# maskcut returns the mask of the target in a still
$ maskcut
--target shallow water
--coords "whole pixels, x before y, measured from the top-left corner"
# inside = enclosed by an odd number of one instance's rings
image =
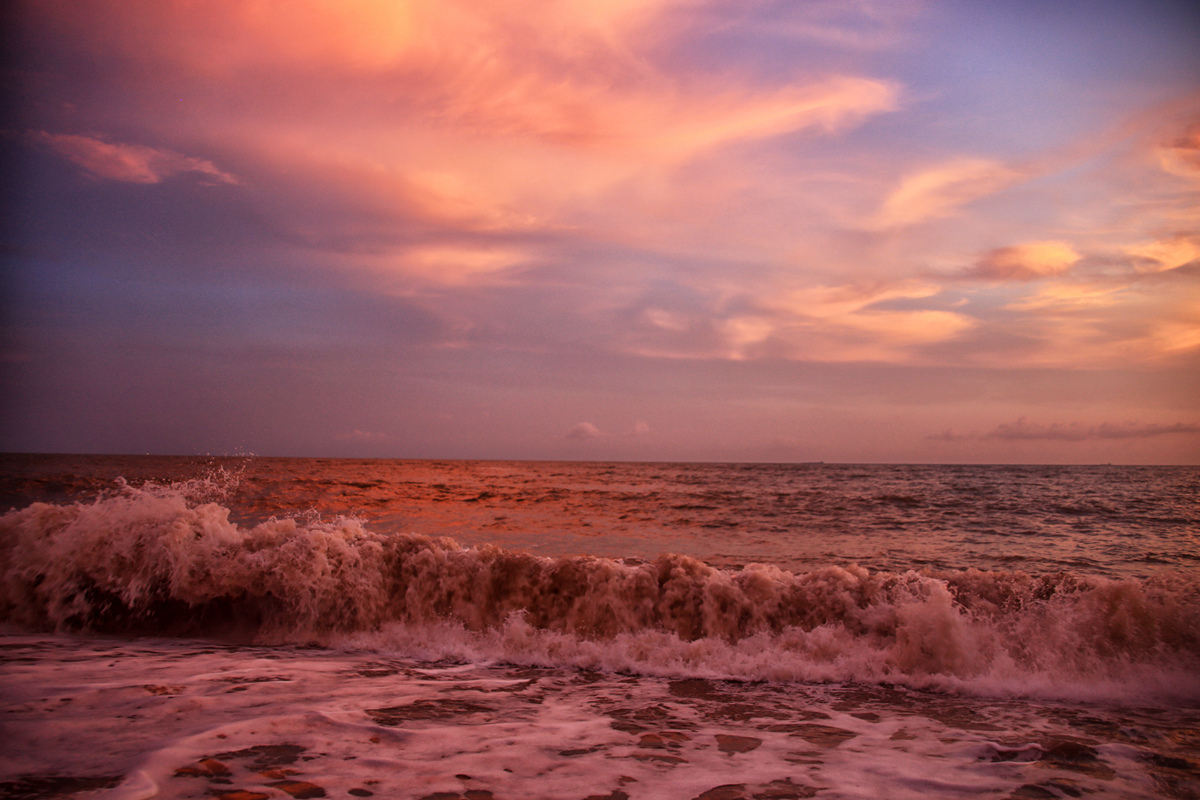
[[[6,797],[35,796],[69,777],[77,785],[109,789],[104,798],[310,797],[529,798],[836,798],[1079,797],[1194,797],[1200,716],[1194,709],[1126,708],[1012,700],[974,700],[885,686],[671,679],[575,669],[422,662],[373,652],[227,646],[207,642],[15,636],[0,639],[5,652],[5,725],[20,735],[9,740],[3,758]]]
[[[112,797],[284,797],[288,796],[657,798],[1198,796],[1200,776],[1200,471],[1194,468],[595,464],[3,456],[0,498],[14,509],[0,518],[0,612],[5,724],[12,733],[0,754],[0,797],[49,797],[102,789]]]

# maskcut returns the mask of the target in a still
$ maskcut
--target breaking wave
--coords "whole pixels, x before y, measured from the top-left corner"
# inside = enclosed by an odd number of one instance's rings
[[[252,526],[235,523],[210,481],[118,488],[92,501],[58,505],[39,503],[0,516],[0,620],[18,628],[131,635],[204,636],[272,644],[319,644],[403,653],[413,657],[582,667],[681,677],[890,683],[975,693],[1089,699],[1200,698],[1200,585],[1193,574],[1165,573],[1149,580],[1112,580],[1064,572],[1048,575],[978,570],[874,572],[850,564],[794,573],[755,563],[739,570],[718,569],[684,555],[664,555],[651,562],[585,557],[544,558],[488,546],[466,548],[449,539],[373,532],[353,517],[321,518],[315,514],[271,519]]]

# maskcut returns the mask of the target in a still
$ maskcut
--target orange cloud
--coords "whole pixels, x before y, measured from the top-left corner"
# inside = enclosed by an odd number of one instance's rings
[[[376,70],[404,66],[406,62],[469,61],[485,69],[497,59],[510,57],[503,50],[523,43],[531,56],[546,49],[566,57],[586,56],[590,51],[622,49],[628,36],[668,8],[686,4],[680,0],[539,0],[521,4],[490,3],[477,0],[234,0],[225,4],[224,24],[218,23],[221,36],[232,39],[240,45],[229,53],[233,62],[279,61],[292,64],[319,61],[334,66]],[[212,10],[210,2],[200,13]]]
[[[935,343],[949,339],[975,326],[975,321],[962,314],[938,310],[914,310],[908,311],[886,310],[871,310],[842,318],[836,321],[850,328],[878,335],[882,342],[893,348],[907,348],[915,345]]]
[[[992,329],[999,338],[1016,333],[1024,344],[1019,352],[1006,352],[999,363],[1082,368],[1125,366],[1170,361],[1188,357],[1200,348],[1200,310],[1187,275],[1133,273],[1125,275],[1082,276],[1074,281],[1057,280],[1036,284],[1036,290],[1001,307],[1005,315],[985,321],[985,331]]]
[[[970,158],[958,158],[946,163],[904,177],[897,188],[889,194],[870,226],[882,229],[909,226],[930,220],[952,216],[963,206],[1009,186],[1021,179],[1022,174],[996,161]]]
[[[1169,321],[1156,323],[1150,335],[1153,348],[1160,353],[1169,354],[1182,353],[1200,348],[1200,314],[1193,314],[1191,321]]]
[[[672,29],[660,17],[683,0],[547,0],[517,5],[462,0],[227,0],[201,4],[155,0],[131,0],[105,5],[103,14],[52,1],[39,13],[57,13],[57,24],[95,46],[119,47],[138,59],[172,63],[192,74],[238,80],[250,90],[261,81],[303,81],[311,86],[305,93],[286,92],[292,101],[337,92],[325,114],[357,97],[360,105],[357,123],[392,131],[419,119],[439,133],[466,134],[487,138],[528,137],[563,147],[591,147],[679,160],[724,142],[765,137],[812,127],[830,131],[895,107],[897,90],[891,83],[851,76],[831,75],[774,88],[758,88],[732,75],[684,81],[656,66],[646,53]],[[308,130],[323,123],[309,116],[299,122]],[[281,97],[272,97],[264,110],[279,109]]]
[[[642,311],[638,320],[644,324],[625,335],[626,351],[645,356],[747,360],[767,357],[827,362],[852,361],[890,361],[894,363],[915,363],[923,360],[922,348],[954,339],[978,324],[968,315],[937,309],[880,307],[888,301],[928,299],[940,293],[940,287],[916,281],[867,285],[820,286],[780,292],[777,285],[743,286],[740,294],[710,297],[710,307],[679,313],[652,307]]]
[[[1180,235],[1171,238],[1145,242],[1124,248],[1124,252],[1135,259],[1135,263],[1140,272],[1161,272],[1175,269],[1200,259],[1200,244],[1194,236]]]
[[[384,262],[388,268],[395,269],[398,265],[405,274],[417,275],[432,283],[448,285],[466,283],[469,279],[501,272],[514,267],[527,260],[528,255],[516,247],[489,247],[485,245],[472,247],[465,244],[423,246],[410,249],[397,256],[386,256]]]
[[[711,253],[713,246],[754,254],[765,246],[761,228],[729,194],[747,185],[748,170],[764,168],[743,146],[798,132],[829,136],[899,107],[899,85],[865,75],[811,72],[765,80],[749,71],[699,72],[671,63],[672,40],[688,23],[672,12],[693,0],[540,0],[518,5],[477,0],[231,0],[127,0],[90,4],[51,0],[31,6],[31,14],[50,19],[51,31],[121,68],[115,78],[133,101],[121,129],[141,125],[154,133],[153,142],[208,140],[262,186],[291,186],[283,202],[306,206],[283,222],[299,241],[334,250],[329,262],[393,273],[437,285],[485,280],[517,262],[471,236],[572,235],[624,246]],[[142,158],[140,171],[126,166],[126,179],[161,180],[173,168],[169,160]],[[438,229],[441,252],[412,250],[413,229]],[[171,85],[170,109],[138,105]],[[213,164],[190,162],[187,168],[222,180]],[[315,213],[314,197],[328,205],[328,213]]]
[[[1010,280],[1026,281],[1059,275],[1069,270],[1082,257],[1069,244],[1059,241],[1042,241],[996,249],[989,252],[978,262],[972,274],[982,278],[1004,281]]]
[[[731,317],[720,326],[727,357],[746,358],[769,351],[774,355],[818,361],[881,360],[904,362],[913,360],[915,348],[952,339],[975,326],[977,322],[963,314],[933,309],[904,310],[873,307],[890,300],[928,298],[940,293],[940,287],[915,281],[906,281],[897,284],[826,286],[797,290],[776,298],[760,298],[760,302],[773,313]]]
[[[838,76],[815,84],[788,88],[771,93],[747,94],[744,89],[728,91],[720,95],[693,94],[676,96],[673,102],[663,105],[661,97],[643,97],[626,109],[616,108],[613,122],[624,128],[622,138],[639,144],[634,145],[674,159],[689,156],[728,142],[769,137],[813,127],[831,130],[856,122],[871,114],[892,110],[895,106],[895,89],[890,85],[874,80]]]
[[[791,291],[780,300],[776,301],[777,306],[798,314],[818,319],[844,318],[880,302],[897,299],[915,299],[931,297],[942,291],[938,285],[912,280],[895,283],[861,284],[834,286],[820,286]]]
[[[1055,282],[1042,287],[1033,295],[1011,304],[1007,307],[1014,310],[1026,310],[1047,309],[1057,312],[1062,312],[1111,307],[1120,302],[1121,294],[1126,288],[1122,286],[1108,286],[1083,283],[1065,283]]]
[[[1171,174],[1196,180],[1200,180],[1200,124],[1193,126],[1178,138],[1171,142],[1158,148],[1157,153],[1159,164],[1163,170]]]
[[[78,164],[96,177],[125,182],[153,184],[180,173],[192,172],[207,176],[218,182],[235,184],[239,182],[235,177],[219,169],[209,161],[142,145],[114,143],[86,136],[37,132],[35,137],[63,156]]]
[[[378,69],[394,63],[413,48],[419,37],[414,13],[421,4],[395,0],[210,0],[201,4],[184,0],[127,0],[81,4],[67,0],[45,0],[30,12],[52,19],[64,33],[93,47],[121,50],[139,60],[169,60],[212,77],[230,76],[258,66],[319,68]]]

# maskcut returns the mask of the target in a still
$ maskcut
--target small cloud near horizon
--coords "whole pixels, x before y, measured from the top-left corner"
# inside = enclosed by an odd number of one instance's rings
[[[606,433],[590,422],[581,422],[575,425],[565,434],[565,438],[575,440],[588,440],[606,437],[619,436],[620,438],[635,439],[648,435],[652,429],[644,420],[638,419],[631,428],[618,435]]]
[[[975,440],[1029,441],[1071,441],[1129,439],[1141,439],[1174,434],[1200,434],[1200,424],[1178,423],[1168,425],[1127,422],[1092,425],[1055,423],[1047,424],[1028,421],[1026,417],[1020,417],[1016,422],[1000,424],[986,434],[962,433],[949,429],[937,434],[928,435],[927,439],[953,442]]]
[[[578,440],[589,440],[598,438],[604,435],[602,431],[593,424],[588,422],[580,422],[574,426],[566,433],[565,437],[569,439]]]

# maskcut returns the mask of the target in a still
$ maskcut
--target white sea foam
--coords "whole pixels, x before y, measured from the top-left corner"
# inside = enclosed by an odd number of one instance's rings
[[[1196,710],[1108,708],[1046,702],[955,697],[886,686],[685,680],[483,664],[445,665],[325,648],[224,646],[189,640],[136,640],[43,634],[4,638],[1,689],[9,738],[0,752],[0,794],[25,797],[87,786],[96,800],[230,796],[431,797],[609,798],[639,800],[830,797],[842,799],[1085,796],[1091,798],[1182,797]]]
[[[274,643],[318,643],[397,652],[415,657],[593,668],[658,676],[885,683],[972,693],[1096,699],[1200,698],[1200,586],[1193,575],[1171,573],[1145,580],[1111,580],[1066,572],[1050,575],[975,570],[886,572],[832,565],[798,574],[756,563],[739,570],[719,569],[679,554],[637,564],[596,557],[539,557],[490,546],[463,547],[450,539],[374,532],[352,517],[282,516],[249,527],[234,523],[211,481],[170,485],[123,486],[93,501],[59,505],[40,503],[0,516],[0,621],[23,629],[211,636]]]

